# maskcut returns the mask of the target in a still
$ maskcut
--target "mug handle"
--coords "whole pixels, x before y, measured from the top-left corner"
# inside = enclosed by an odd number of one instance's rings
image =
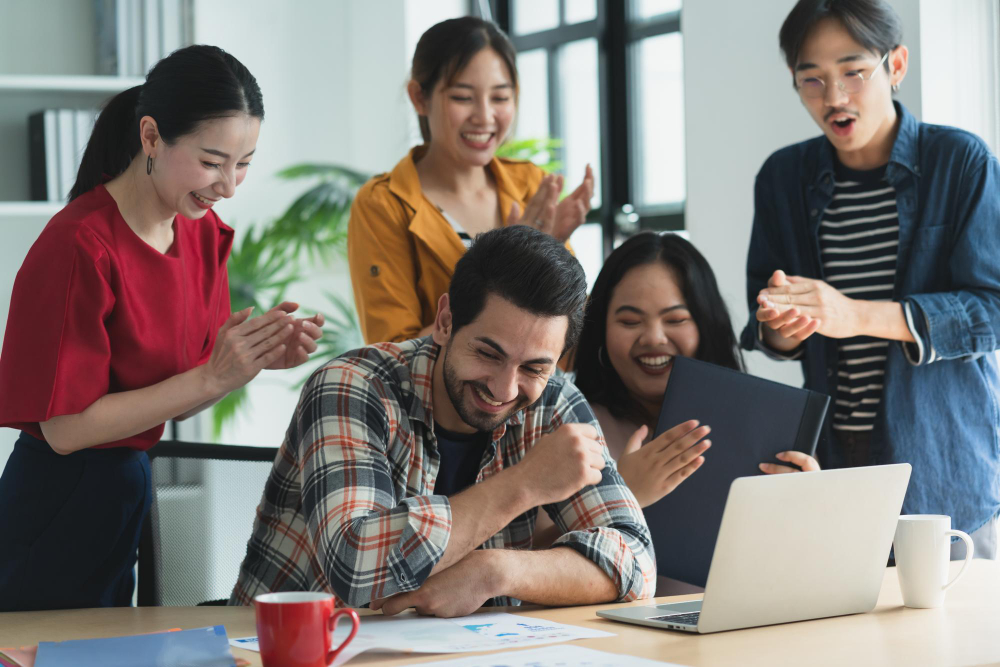
[[[355,637],[360,627],[360,619],[355,609],[344,608],[334,610],[329,618],[328,623],[328,631],[332,635],[340,618],[343,616],[349,617],[352,623],[352,628],[349,635],[337,648],[333,649],[327,654],[326,665],[330,666],[337,656]]]
[[[949,530],[944,533],[945,537],[955,536],[960,538],[965,542],[967,551],[965,560],[958,574],[948,583],[942,588],[942,592],[946,591],[956,583],[961,577],[967,568],[974,555],[974,545],[970,537],[967,533],[957,530]]]

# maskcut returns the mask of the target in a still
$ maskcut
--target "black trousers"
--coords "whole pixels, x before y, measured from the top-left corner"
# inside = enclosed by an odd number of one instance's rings
[[[141,527],[151,503],[150,461],[144,452],[123,448],[82,450],[65,456],[55,453],[48,444],[22,431],[0,479],[0,611],[17,611],[130,605],[135,584],[133,572]]]

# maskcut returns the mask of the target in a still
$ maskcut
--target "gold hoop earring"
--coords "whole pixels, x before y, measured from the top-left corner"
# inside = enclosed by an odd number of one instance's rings
[[[606,353],[605,349],[603,344],[599,347],[598,354],[598,361],[600,366],[606,370],[609,370],[608,366],[606,366],[602,358]],[[610,358],[609,363],[610,365]]]

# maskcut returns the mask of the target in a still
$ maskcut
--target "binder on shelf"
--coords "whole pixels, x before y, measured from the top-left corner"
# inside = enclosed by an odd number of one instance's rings
[[[76,126],[75,111],[70,109],[59,109],[57,113],[57,144],[59,156],[58,163],[58,200],[67,201],[76,177],[78,163],[76,159],[76,139],[75,134]]]
[[[120,76],[119,63],[124,63],[124,59],[119,56],[119,41],[117,37],[119,29],[116,7],[116,0],[94,0],[96,29],[96,48],[97,64],[96,73],[100,75],[115,76]]]
[[[96,120],[97,113],[97,109],[85,109],[75,111],[75,119],[76,123],[75,132],[75,159],[74,164],[78,172],[81,162]]]
[[[34,201],[65,202],[76,179],[83,153],[90,136],[98,111],[94,109],[79,110],[69,109],[50,109],[31,114],[28,119],[30,199]]]
[[[29,138],[29,175],[31,200],[59,202],[58,183],[59,175],[57,139],[57,112],[53,110],[45,110],[30,115],[28,120]]]
[[[94,0],[96,8],[98,42],[97,55],[99,73],[114,76],[143,76],[159,60],[177,49],[192,43],[192,0]]]

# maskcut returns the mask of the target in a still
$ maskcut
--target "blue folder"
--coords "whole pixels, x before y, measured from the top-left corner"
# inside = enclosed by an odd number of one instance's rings
[[[101,639],[71,640],[59,642],[40,642],[35,663],[37,667],[235,667],[235,661],[231,653],[224,626],[219,626],[179,631]]]

